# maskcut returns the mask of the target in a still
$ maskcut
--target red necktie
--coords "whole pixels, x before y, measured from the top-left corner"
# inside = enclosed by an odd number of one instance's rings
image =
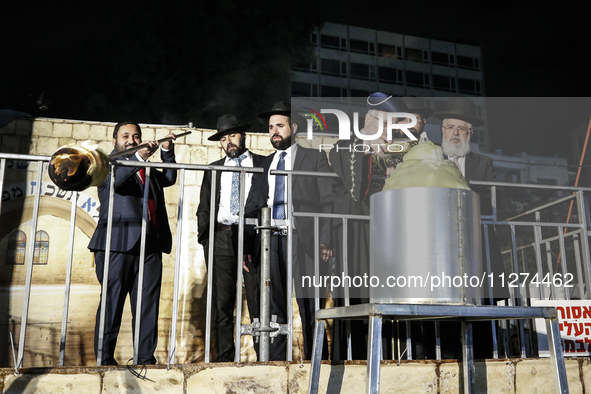
[[[154,231],[157,227],[156,206],[156,202],[154,198],[153,187],[152,181],[150,183],[150,187],[148,203],[148,219],[150,223],[150,226]],[[145,184],[145,169],[142,167],[139,171],[139,175],[143,186]]]

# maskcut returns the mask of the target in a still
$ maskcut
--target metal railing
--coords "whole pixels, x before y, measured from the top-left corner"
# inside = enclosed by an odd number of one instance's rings
[[[492,182],[470,182],[476,186],[490,187],[493,215],[482,215],[483,231],[492,231],[491,226],[510,228],[511,248],[503,253],[510,256],[519,291],[524,288],[526,297],[512,293],[508,304],[519,306],[528,303],[527,299],[529,288],[522,287],[522,273],[525,261],[522,257],[521,268],[518,263],[518,253],[524,255],[529,248],[534,254],[537,274],[549,273],[551,278],[556,272],[550,257],[551,244],[556,243],[564,262],[561,268],[563,276],[567,274],[569,266],[574,267],[573,280],[578,286],[578,292],[567,290],[564,294],[565,299],[588,299],[591,284],[588,233],[589,224],[585,196],[591,189]],[[242,262],[244,233],[245,177],[247,173],[263,173],[261,168],[215,166],[193,164],[147,163],[116,161],[112,166],[146,167],[147,184],[151,168],[162,168],[180,170],[180,182],[178,194],[178,203],[173,305],[167,366],[175,363],[181,255],[183,212],[185,179],[186,171],[212,171],[211,191],[216,190],[217,172],[227,171],[240,173],[240,203],[237,266],[235,336],[235,361],[239,363],[241,351],[240,338],[242,334]],[[333,173],[271,170],[271,175],[287,177],[287,218],[306,217],[313,218],[315,246],[314,263],[315,275],[319,274],[319,220],[341,221],[343,227],[342,266],[348,277],[348,224],[352,221],[368,221],[370,216],[320,213],[293,212],[291,201],[291,189],[294,176],[338,177]],[[505,220],[497,219],[497,188],[525,188],[572,192],[574,195],[561,198]],[[59,366],[64,365],[65,348],[68,319],[78,192],[74,192],[71,205],[70,227],[59,357]],[[27,249],[25,290],[18,347],[18,356],[14,366],[18,369],[22,367],[25,350],[25,343],[33,270],[34,242],[30,242]],[[287,226],[288,245],[287,280],[287,328],[284,333],[288,336],[286,360],[292,360],[293,334],[293,310],[292,305],[293,283],[293,235],[292,226]],[[208,274],[205,344],[205,363],[210,361],[212,321],[212,290],[215,226],[211,225],[209,229],[208,268]],[[576,201],[578,223],[541,222],[540,212],[572,200]],[[35,177],[37,185],[41,184],[43,171],[50,157],[46,156],[20,155],[0,153],[0,189],[4,186],[7,160],[28,161],[38,163]],[[140,253],[140,274],[134,343],[138,344],[142,291],[141,282],[146,239],[147,217],[147,208],[144,208]],[[108,232],[102,293],[103,297],[99,325],[99,343],[104,335],[105,305],[107,290],[110,231]],[[534,326],[529,322],[517,321],[522,356],[535,355],[535,348],[526,352],[524,323],[532,336]],[[33,194],[34,201],[30,240],[35,239],[41,194],[41,187],[36,187]],[[534,242],[517,245],[516,229],[529,227],[533,228]],[[551,282],[548,295],[545,288],[540,288],[538,295],[540,299],[551,297],[556,299],[560,287]],[[111,230],[115,176],[111,176],[110,205],[107,226]],[[215,192],[210,195],[210,223],[215,223]],[[351,331],[347,324],[347,358],[351,360]],[[486,265],[490,271],[490,246],[485,236],[485,247],[487,251]],[[316,287],[315,292],[315,310],[320,309],[319,299],[323,298]],[[555,235],[544,237],[542,229],[556,228]],[[494,345],[494,357],[498,359],[500,355],[495,334]],[[346,287],[344,293],[345,306],[349,306],[350,296]],[[547,269],[543,265],[542,244],[546,249]],[[412,339],[408,328],[407,347],[410,351]],[[134,363],[137,364],[138,348],[134,345]],[[144,191],[144,207],[147,202],[149,186]],[[534,215],[534,221],[522,220],[527,215]],[[566,240],[572,240],[572,244],[565,246]],[[506,332],[508,328],[500,326],[501,331]],[[508,346],[504,338],[506,356]],[[100,353],[96,361],[100,366]],[[567,249],[573,251],[567,257]],[[442,357],[437,350],[437,359]],[[410,352],[408,358],[413,359]]]

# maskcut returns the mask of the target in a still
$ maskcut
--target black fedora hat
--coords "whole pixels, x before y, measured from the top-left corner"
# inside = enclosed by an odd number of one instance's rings
[[[217,132],[208,138],[208,140],[213,141],[218,141],[226,134],[234,132],[244,132],[250,129],[251,125],[241,125],[235,116],[231,114],[226,114],[218,118],[217,125]]]
[[[418,114],[423,118],[428,118],[432,116],[434,111],[424,104],[424,99],[420,99],[416,97],[402,97],[401,100],[404,101],[407,106],[407,112],[411,113]]]
[[[470,123],[474,126],[480,126],[484,124],[484,120],[477,115],[477,109],[472,100],[464,97],[453,97],[448,101],[447,111],[438,111],[434,113],[435,117],[441,120],[448,118],[459,119]]]
[[[290,117],[292,121],[299,125],[305,125],[306,123],[305,119],[295,111],[289,102],[283,101],[277,101],[273,106],[271,110],[265,111],[258,114],[257,117],[264,126],[268,126],[269,118],[274,115],[281,115]]]

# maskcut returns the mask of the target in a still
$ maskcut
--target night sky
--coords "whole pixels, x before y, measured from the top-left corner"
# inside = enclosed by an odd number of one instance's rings
[[[128,2],[73,3],[3,4],[3,21],[0,25],[0,108],[23,109],[44,90],[51,103],[50,110],[40,116],[112,121],[128,113],[143,122],[194,123],[199,126],[215,127],[213,120],[222,113],[231,111],[243,116],[263,110],[287,93],[275,87],[286,76],[278,71],[287,59],[294,59],[303,51],[297,46],[308,39],[307,32],[313,25],[327,21],[475,45],[482,47],[485,93],[488,97],[590,97],[591,69],[588,61],[591,37],[589,3],[583,7],[567,2],[491,2],[486,5],[471,1],[412,1],[408,2],[306,1],[285,5],[272,2],[225,1],[197,4],[193,1],[168,1],[148,0],[138,5]],[[574,110],[569,104],[547,109],[542,101],[536,114],[506,106],[506,121],[498,119],[489,124],[491,150],[500,149],[509,154],[525,151],[532,154],[570,156],[571,145],[568,133],[574,127],[587,127],[591,111],[585,104]]]

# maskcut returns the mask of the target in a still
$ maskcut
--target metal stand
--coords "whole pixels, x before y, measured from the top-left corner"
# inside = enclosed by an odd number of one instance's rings
[[[437,320],[441,319],[452,320],[460,320],[462,324],[463,369],[464,383],[464,393],[475,393],[475,380],[472,341],[472,321],[545,318],[546,324],[556,393],[568,393],[568,387],[566,373],[560,339],[560,333],[556,309],[552,307],[515,307],[507,306],[499,307],[495,306],[400,304],[375,304],[371,303],[333,308],[316,311],[316,321],[309,386],[309,394],[318,394],[318,389],[324,333],[327,319],[369,319],[367,374],[366,393],[379,394],[381,350],[382,343],[381,336],[383,318],[394,318],[398,320],[413,320],[424,319]]]

